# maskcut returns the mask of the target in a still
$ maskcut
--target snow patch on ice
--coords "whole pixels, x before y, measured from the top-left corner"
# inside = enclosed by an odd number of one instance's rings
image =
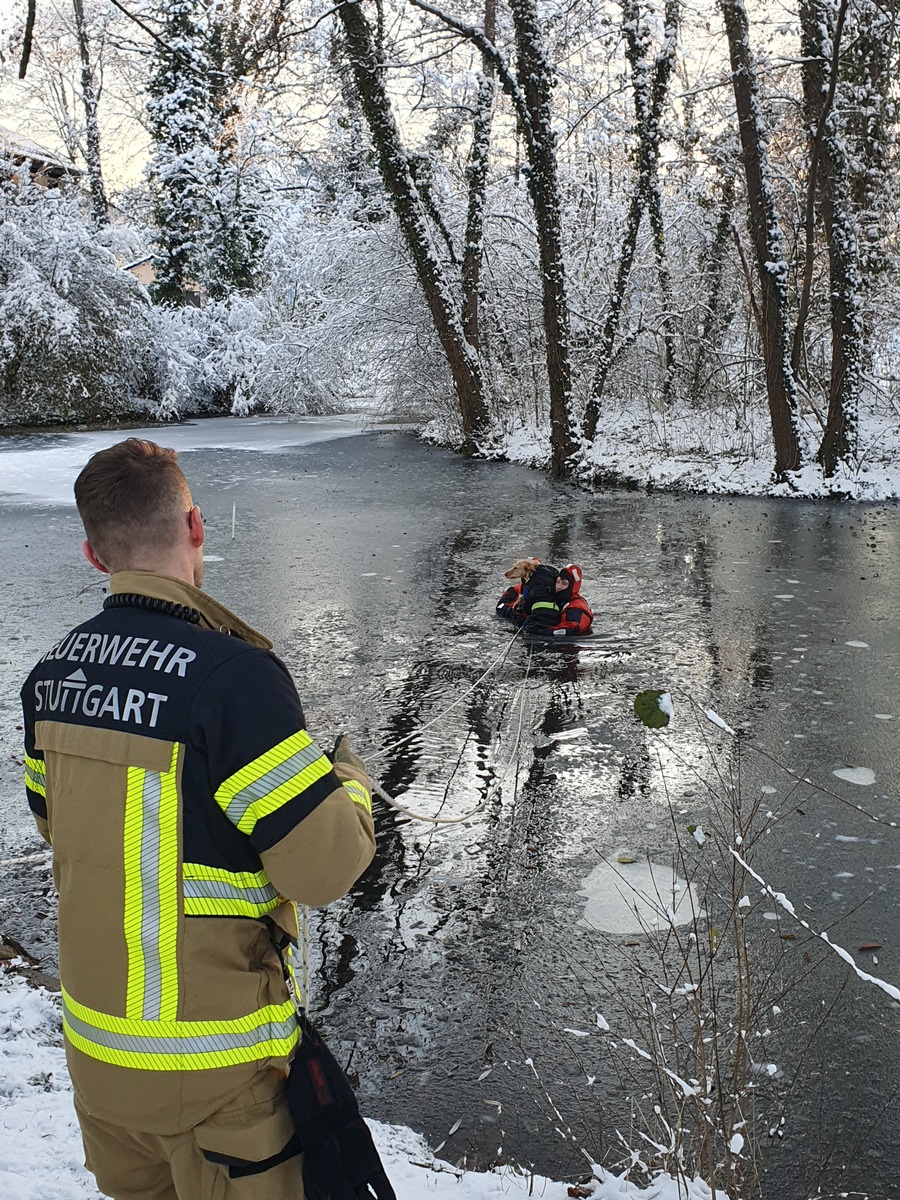
[[[876,777],[874,771],[869,768],[861,767],[848,767],[836,769],[832,772],[836,777],[859,786],[868,786],[874,784]]]
[[[233,417],[212,418],[175,425],[161,425],[142,429],[13,436],[0,439],[0,493],[26,500],[57,504],[74,504],[73,489],[74,480],[91,455],[130,436],[145,438],[175,449],[181,454],[202,450],[220,449],[265,452],[276,452],[292,446],[303,445],[356,435],[365,431],[359,414],[337,416],[284,418],[274,417],[241,418]]]
[[[604,862],[595,867],[585,879],[579,891],[588,898],[579,925],[615,934],[639,933],[644,930],[688,923],[700,910],[698,897],[692,886],[679,879],[670,866],[644,862],[627,864]]]

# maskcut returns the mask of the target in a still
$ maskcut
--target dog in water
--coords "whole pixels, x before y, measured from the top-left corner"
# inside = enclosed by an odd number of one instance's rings
[[[504,577],[511,580],[521,580],[523,584],[527,584],[531,577],[535,569],[540,563],[540,559],[533,557],[527,558],[520,558],[504,573]]]

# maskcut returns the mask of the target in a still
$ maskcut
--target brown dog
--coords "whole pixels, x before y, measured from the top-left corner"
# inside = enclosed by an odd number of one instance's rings
[[[517,559],[512,567],[504,573],[505,578],[512,580],[521,580],[527,583],[533,573],[536,566],[540,564],[540,559],[533,557]]]

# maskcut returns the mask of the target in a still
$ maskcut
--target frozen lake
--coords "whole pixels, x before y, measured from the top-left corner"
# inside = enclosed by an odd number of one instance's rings
[[[574,492],[518,467],[465,461],[392,432],[353,437],[355,424],[263,421],[213,421],[156,431],[156,440],[177,446],[208,526],[207,588],[271,635],[297,678],[311,727],[325,741],[346,728],[389,793],[416,811],[446,817],[476,811],[464,825],[419,824],[381,807],[379,856],[353,897],[314,919],[312,1006],[359,1078],[363,1106],[371,1116],[421,1128],[453,1161],[517,1160],[557,1179],[579,1170],[579,1146],[614,1154],[623,1080],[612,1068],[595,1017],[624,1021],[612,996],[627,972],[634,927],[622,910],[621,880],[671,891],[672,811],[685,824],[707,818],[702,779],[742,772],[742,788],[784,819],[773,823],[759,861],[811,924],[854,952],[864,967],[898,984],[900,832],[872,823],[839,799],[897,820],[899,512],[896,507]],[[890,1101],[900,1069],[897,1007],[830,957],[800,929],[779,924],[756,890],[748,920],[764,956],[800,977],[759,1054],[786,1078],[801,1059],[804,1081],[782,1103],[784,1139],[773,1139],[772,1160],[786,1171],[773,1200],[811,1196],[819,1163],[840,1190],[888,1195],[900,1164],[900,1134]],[[2,854],[17,859],[39,851],[20,795],[16,690],[34,659],[102,602],[102,579],[82,561],[70,483],[90,452],[122,435],[76,434],[0,440],[0,528],[2,532]],[[600,635],[584,647],[508,648],[509,631],[491,615],[505,566],[524,553],[582,564]],[[8,865],[0,897],[0,925],[52,961],[52,908],[45,900],[46,862]],[[632,700],[645,687],[671,691],[677,717],[665,744],[633,718]],[[735,739],[710,722],[687,720],[692,697],[773,756],[737,755]],[[858,946],[879,943],[877,966]],[[814,782],[800,787],[777,763]]]

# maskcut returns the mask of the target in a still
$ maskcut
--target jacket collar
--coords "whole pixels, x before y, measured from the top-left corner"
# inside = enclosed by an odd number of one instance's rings
[[[219,632],[235,636],[252,645],[267,650],[272,648],[273,643],[216,600],[201,590],[180,580],[143,571],[122,571],[111,575],[109,583],[110,594],[138,594],[173,603],[185,605],[200,612],[203,623],[210,628]]]

